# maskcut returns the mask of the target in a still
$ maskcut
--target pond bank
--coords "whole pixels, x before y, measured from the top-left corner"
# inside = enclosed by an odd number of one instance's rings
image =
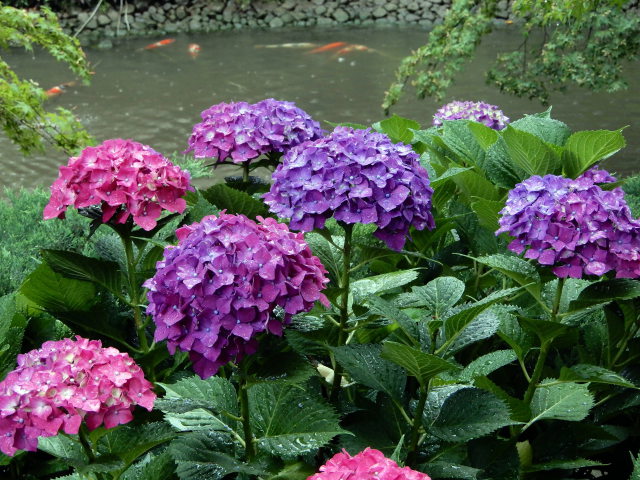
[[[249,28],[272,28],[347,25],[362,26],[385,25],[418,25],[428,29],[442,20],[451,5],[451,0],[275,0],[252,1],[230,0],[173,0],[162,4],[147,1],[123,2],[121,8],[108,7],[105,2],[97,8],[82,9],[74,6],[67,12],[59,12],[60,23],[70,33],[81,31],[80,37],[85,44],[100,42],[103,47],[109,47],[110,38],[128,35],[136,36],[210,32]],[[508,0],[502,0],[498,4],[497,19],[508,19]]]

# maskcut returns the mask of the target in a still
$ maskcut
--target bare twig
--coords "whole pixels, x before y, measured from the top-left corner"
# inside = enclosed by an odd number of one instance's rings
[[[104,0],[99,0],[96,6],[82,26],[73,34],[73,37],[77,37],[84,29],[86,26],[91,20],[94,17],[103,1]]]

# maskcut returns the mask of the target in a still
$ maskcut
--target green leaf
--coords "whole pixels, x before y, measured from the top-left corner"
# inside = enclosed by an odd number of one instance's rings
[[[100,438],[98,445],[98,452],[105,454],[112,454],[120,457],[128,466],[132,463],[139,457],[151,449],[157,446],[169,441],[175,437],[175,433],[166,422],[152,422],[140,425],[132,426],[121,426],[118,428],[109,430],[105,435]]]
[[[53,456],[62,460],[76,468],[80,468],[88,464],[89,460],[84,451],[80,442],[71,437],[64,435],[58,435],[51,437],[41,437],[38,441],[38,449],[48,453]]]
[[[390,302],[385,300],[378,296],[372,296],[367,299],[366,304],[369,308],[371,313],[382,316],[397,325],[400,331],[404,333],[406,343],[415,344],[428,342],[428,337],[425,322],[418,322],[410,317],[404,312]]]
[[[502,137],[505,142],[507,152],[512,162],[529,175],[541,175],[557,173],[561,164],[558,154],[547,144],[533,134],[508,126],[502,133]]]
[[[570,421],[580,421],[586,418],[594,404],[594,399],[588,388],[588,384],[568,383],[554,383],[555,379],[547,379],[537,386],[531,402],[531,409],[532,417],[525,427],[525,429],[537,421],[545,419],[552,419]]]
[[[273,382],[280,382],[294,384],[299,384],[305,382],[317,372],[310,363],[302,356],[294,352],[288,352],[271,353],[267,360],[252,372],[256,375],[251,381],[252,383]]]
[[[435,189],[443,184],[448,181],[463,173],[472,169],[472,167],[468,167],[464,168],[460,167],[450,167],[445,171],[441,174],[436,177],[430,177],[430,186]]]
[[[7,373],[15,368],[17,354],[21,352],[22,343],[26,327],[28,322],[27,318],[23,313],[18,311],[15,295],[11,294],[0,297],[0,379],[4,378]]]
[[[414,136],[413,130],[420,130],[420,124],[412,120],[395,115],[380,122],[372,124],[374,129],[387,135],[394,143],[401,142],[405,144],[411,144]]]
[[[495,200],[479,199],[471,203],[471,207],[477,216],[480,225],[494,233],[499,227],[498,221],[500,217],[499,212],[504,208],[505,204],[503,200]]]
[[[517,356],[513,350],[497,350],[481,356],[477,358],[466,367],[460,373],[457,378],[460,381],[471,381],[478,377],[489,375],[496,370],[505,366],[517,360]]]
[[[426,307],[437,318],[442,318],[443,314],[456,304],[463,296],[465,289],[465,283],[454,277],[439,277],[422,286],[414,286],[410,293],[404,293],[399,296],[399,300],[403,307]]]
[[[468,130],[469,129],[482,149],[486,150],[498,140],[499,136],[498,132],[491,128],[483,124],[478,122],[471,121],[467,123]]]
[[[457,336],[453,342],[449,342],[449,346],[445,349],[449,355],[457,352],[476,342],[490,337],[496,333],[505,315],[509,315],[509,310],[513,307],[499,308],[505,306],[497,305],[493,305],[476,316]]]
[[[565,175],[574,178],[596,163],[600,162],[611,156],[624,147],[626,143],[621,129],[613,131],[606,130],[582,131],[572,134],[566,142],[563,157],[564,171]]]
[[[144,458],[126,470],[122,477],[122,480],[169,480],[174,478],[175,472],[175,465],[173,459],[166,450],[163,454],[155,455],[147,454]]]
[[[452,121],[444,121],[442,139],[449,148],[458,155],[459,159],[466,165],[482,165],[484,162],[485,152],[483,148],[480,144],[475,133],[471,130],[470,125],[475,122],[467,120],[454,120]]]
[[[610,302],[616,300],[626,300],[636,298],[640,296],[640,281],[636,280],[621,278],[617,278],[595,282],[583,289],[576,300],[570,303],[569,309],[572,310],[588,307],[587,306]]]
[[[481,313],[495,303],[500,301],[514,294],[519,289],[515,288],[497,291],[478,301],[463,308],[459,311],[447,318],[444,323],[446,339],[446,343],[442,346],[444,350],[460,336],[464,329]]]
[[[597,365],[585,364],[578,364],[571,367],[563,367],[560,376],[560,380],[586,381],[592,383],[599,383],[619,386],[629,388],[640,388],[635,385],[620,375],[608,369]]]
[[[315,468],[303,462],[296,462],[285,465],[285,467],[276,474],[272,476],[269,476],[269,480],[306,480],[310,477],[316,472]]]
[[[341,277],[342,271],[343,256],[341,251],[320,234],[315,232],[305,233],[305,240],[311,249],[314,255],[316,255],[327,269],[334,279],[338,279]],[[332,237],[333,242],[341,246],[343,242],[343,237]]]
[[[500,387],[493,382],[487,377],[477,377],[474,381],[475,386],[482,389],[490,392],[503,401],[508,405],[510,412],[510,417],[514,422],[525,423],[531,418],[531,412],[529,407],[523,400],[513,397]]]
[[[232,188],[224,184],[216,184],[201,193],[205,199],[222,210],[226,209],[227,213],[236,214],[243,214],[249,218],[254,219],[258,216],[266,217],[270,215],[268,210],[265,204],[246,193]]]
[[[632,454],[631,457],[633,464],[633,470],[629,480],[640,480],[640,455],[634,457]]]
[[[491,146],[488,150],[483,168],[487,177],[497,186],[508,189],[512,189],[515,185],[530,176],[513,162],[512,162],[505,142],[503,138],[499,137],[498,141]]]
[[[37,305],[50,312],[88,311],[95,304],[96,298],[95,286],[89,282],[66,278],[55,272],[45,264],[40,264],[27,278],[20,289],[20,293]]]
[[[590,460],[589,459],[579,458],[580,459],[566,460],[555,460],[528,466],[523,469],[526,472],[532,472],[547,471],[559,469],[568,470],[574,470],[582,468],[603,466],[607,464]]]
[[[476,258],[475,260],[500,272],[512,279],[522,286],[535,298],[540,298],[541,288],[541,279],[535,267],[530,263],[523,259],[513,255],[499,254],[495,254]]]
[[[86,256],[71,252],[59,250],[47,250],[45,249],[40,251],[43,259],[52,270],[68,278],[79,280],[88,281],[98,284],[116,295],[120,295],[122,291],[122,273],[117,263],[91,258]]]
[[[459,443],[482,437],[489,434],[502,427],[514,424],[510,417],[510,413],[506,404],[490,392],[474,388],[466,388],[457,391],[448,397],[442,406],[437,417],[426,430],[444,441]]]
[[[339,426],[339,419],[334,410],[319,397],[312,396],[303,390],[286,384],[257,384],[248,389],[251,425],[258,449],[272,455],[287,459],[291,459],[299,455],[316,450],[329,442],[334,436],[348,433]]]
[[[433,480],[446,479],[477,480],[478,476],[481,472],[481,470],[469,466],[456,464],[444,461],[437,461],[419,465],[419,471],[428,472],[428,474]]]
[[[405,389],[406,377],[403,369],[392,363],[381,358],[382,345],[372,345],[348,345],[333,349],[336,360],[347,372],[352,379],[375,390],[383,392],[399,401]]]
[[[510,124],[513,128],[530,133],[544,141],[559,146],[563,146],[571,134],[569,127],[562,122],[548,117],[546,118],[534,115],[526,115],[522,118]]]
[[[524,328],[536,334],[542,343],[550,342],[559,337],[568,333],[571,329],[571,327],[557,322],[521,317],[519,320],[520,325]]]
[[[355,298],[363,298],[374,295],[400,287],[412,282],[419,276],[417,270],[404,270],[381,274],[353,281],[350,285],[350,290]]]
[[[239,461],[228,453],[233,451],[234,445],[219,435],[197,432],[178,437],[171,443],[169,451],[177,466],[176,472],[181,480],[221,480],[231,473],[244,473],[250,475],[264,475],[265,472]]]
[[[399,365],[407,370],[410,375],[416,377],[419,383],[424,387],[428,384],[429,380],[440,373],[458,368],[457,366],[437,356],[423,352],[415,348],[395,342],[388,341],[384,343],[383,349],[381,354],[382,358],[389,360]]]
[[[501,195],[496,186],[490,181],[482,175],[473,171],[465,171],[454,177],[453,179],[463,195],[465,195],[468,199],[477,198],[482,198],[493,201],[500,201]]]
[[[238,422],[228,415],[237,417],[239,414],[235,389],[229,381],[220,377],[211,377],[205,380],[192,376],[171,384],[158,383],[166,392],[165,396],[156,400],[155,407],[164,412],[166,421],[179,431],[191,431],[195,430],[216,431],[232,433],[238,429]]]

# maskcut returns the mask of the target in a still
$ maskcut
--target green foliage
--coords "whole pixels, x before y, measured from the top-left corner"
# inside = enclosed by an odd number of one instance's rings
[[[45,142],[69,154],[73,154],[91,143],[92,139],[72,113],[68,110],[58,107],[54,113],[45,109],[46,93],[33,81],[20,79],[7,63],[0,58],[0,123],[8,138],[17,145],[24,154],[44,150]],[[37,11],[28,11],[0,5],[0,48],[19,47],[32,51],[35,46],[43,48],[57,60],[64,62],[77,75],[84,81],[88,82],[90,74],[87,62],[78,40],[64,33],[59,25],[55,14],[45,7]]]
[[[610,0],[604,2],[573,0],[562,1],[518,0],[510,5],[511,14],[515,19],[513,28],[519,28],[523,38],[522,43],[514,50],[498,54],[495,63],[486,73],[487,82],[508,93],[547,103],[551,92],[562,91],[573,85],[599,91],[615,92],[627,87],[622,75],[624,62],[634,59],[640,48],[640,16],[627,13],[624,1]],[[396,72],[396,78],[385,94],[382,107],[387,111],[397,102],[409,82],[415,87],[419,98],[429,96],[440,100],[464,66],[473,56],[483,37],[493,31],[497,1],[491,0],[454,0],[442,23],[430,32],[427,43],[402,60]]]

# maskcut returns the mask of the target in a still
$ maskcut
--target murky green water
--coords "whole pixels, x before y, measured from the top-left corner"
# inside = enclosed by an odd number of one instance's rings
[[[160,39],[125,39],[110,50],[86,49],[96,73],[90,86],[69,87],[65,93],[49,100],[52,107],[63,106],[74,111],[98,140],[120,137],[133,139],[150,145],[164,154],[184,150],[192,127],[202,110],[217,102],[242,100],[252,102],[271,97],[295,102],[319,121],[370,123],[384,118],[380,106],[384,91],[390,83],[400,58],[424,42],[426,31],[416,28],[388,28],[384,29],[342,29],[328,30],[246,31],[201,35],[176,35],[174,43],[158,49],[144,50],[144,46]],[[627,67],[630,90],[615,94],[599,94],[578,90],[552,96],[554,117],[566,122],[573,129],[612,129],[630,125],[625,131],[628,147],[607,163],[611,170],[626,174],[640,170],[640,61]],[[459,99],[483,100],[500,105],[512,119],[545,109],[536,103],[503,95],[484,84],[482,71],[499,50],[518,41],[512,32],[504,30],[494,34],[483,43],[478,56],[459,78],[446,100]],[[1,185],[49,185],[57,175],[57,167],[68,159],[57,152],[25,158],[2,136],[0,144]],[[74,79],[67,70],[44,53],[31,54],[15,51],[5,56],[20,74],[37,80],[45,89]],[[256,45],[304,42],[323,44],[338,41],[368,45],[376,52],[353,52],[342,56],[329,52],[309,55],[305,49],[285,48],[256,48]],[[418,100],[408,94],[393,112],[428,125],[440,102]],[[201,45],[199,57],[191,58],[187,51],[189,43]]]

